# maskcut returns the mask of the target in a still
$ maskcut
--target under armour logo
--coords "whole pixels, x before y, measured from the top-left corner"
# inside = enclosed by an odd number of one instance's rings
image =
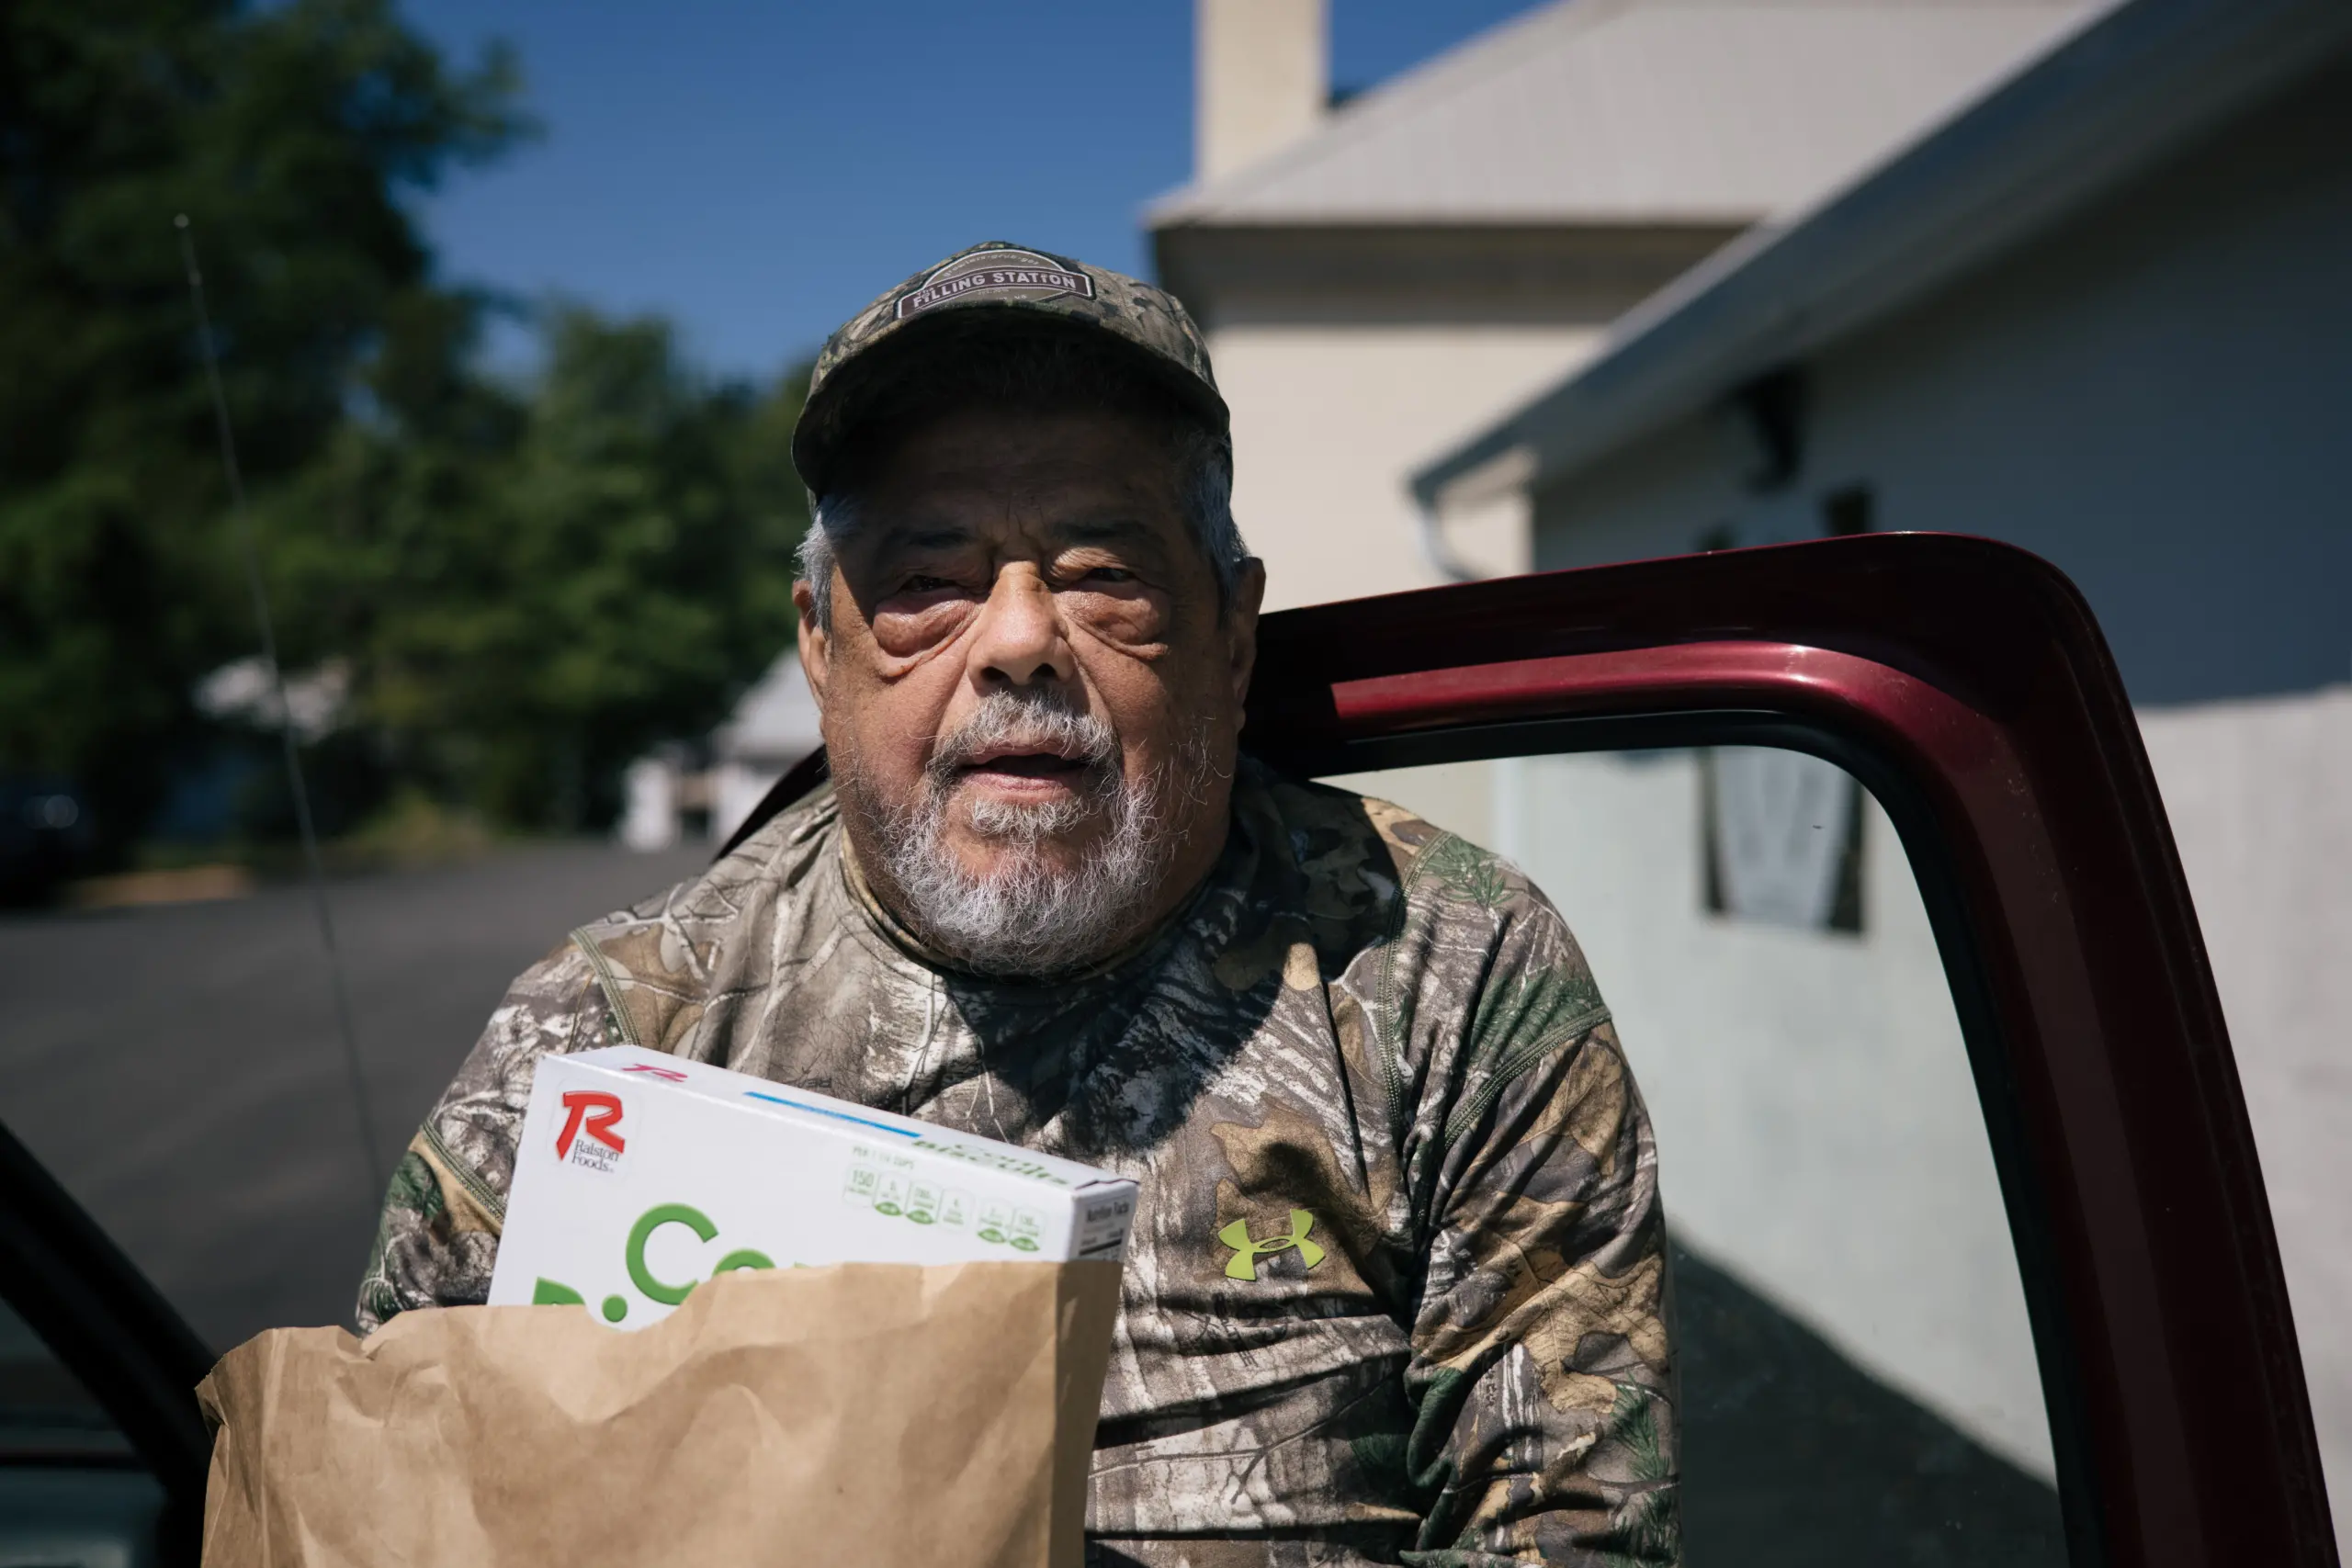
[[[1296,1248],[1305,1269],[1311,1269],[1325,1259],[1325,1248],[1307,1238],[1315,1218],[1307,1210],[1289,1210],[1290,1232],[1253,1241],[1247,1219],[1234,1221],[1216,1233],[1219,1240],[1236,1254],[1227,1264],[1225,1271],[1229,1278],[1254,1282],[1258,1277],[1257,1260],[1263,1256],[1287,1248]]]

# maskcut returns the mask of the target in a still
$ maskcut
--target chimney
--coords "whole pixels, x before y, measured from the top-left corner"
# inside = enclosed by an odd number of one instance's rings
[[[1209,181],[1257,161],[1312,130],[1325,112],[1329,89],[1327,0],[1196,0],[1195,176]]]

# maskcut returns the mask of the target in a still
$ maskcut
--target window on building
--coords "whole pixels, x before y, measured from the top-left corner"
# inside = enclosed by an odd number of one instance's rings
[[[1699,754],[1703,908],[1713,915],[1804,929],[1859,933],[1862,929],[1863,797],[1857,783],[1833,764],[1799,752],[1758,748],[1718,748]]]

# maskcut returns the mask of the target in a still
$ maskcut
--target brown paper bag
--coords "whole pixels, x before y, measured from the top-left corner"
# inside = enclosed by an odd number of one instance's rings
[[[613,1330],[577,1307],[467,1307],[404,1313],[364,1341],[335,1328],[269,1330],[223,1357],[197,1392],[216,1430],[205,1522],[205,1568],[547,1568],[896,1562],[934,1567],[1078,1568],[1088,1461],[1119,1291],[1117,1264],[1023,1262],[944,1266],[868,1265],[727,1274],[697,1289],[671,1318],[638,1332]]]

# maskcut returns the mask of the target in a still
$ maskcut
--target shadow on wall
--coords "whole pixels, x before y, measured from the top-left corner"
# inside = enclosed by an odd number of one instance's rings
[[[2054,1488],[1991,1451],[1932,1411],[1877,1381],[1810,1329],[1706,1259],[1677,1243],[1673,1247],[1683,1438],[1683,1510],[1687,1562],[1751,1568],[1840,1568],[1846,1564],[1917,1568],[2056,1568],[2067,1559]]]

